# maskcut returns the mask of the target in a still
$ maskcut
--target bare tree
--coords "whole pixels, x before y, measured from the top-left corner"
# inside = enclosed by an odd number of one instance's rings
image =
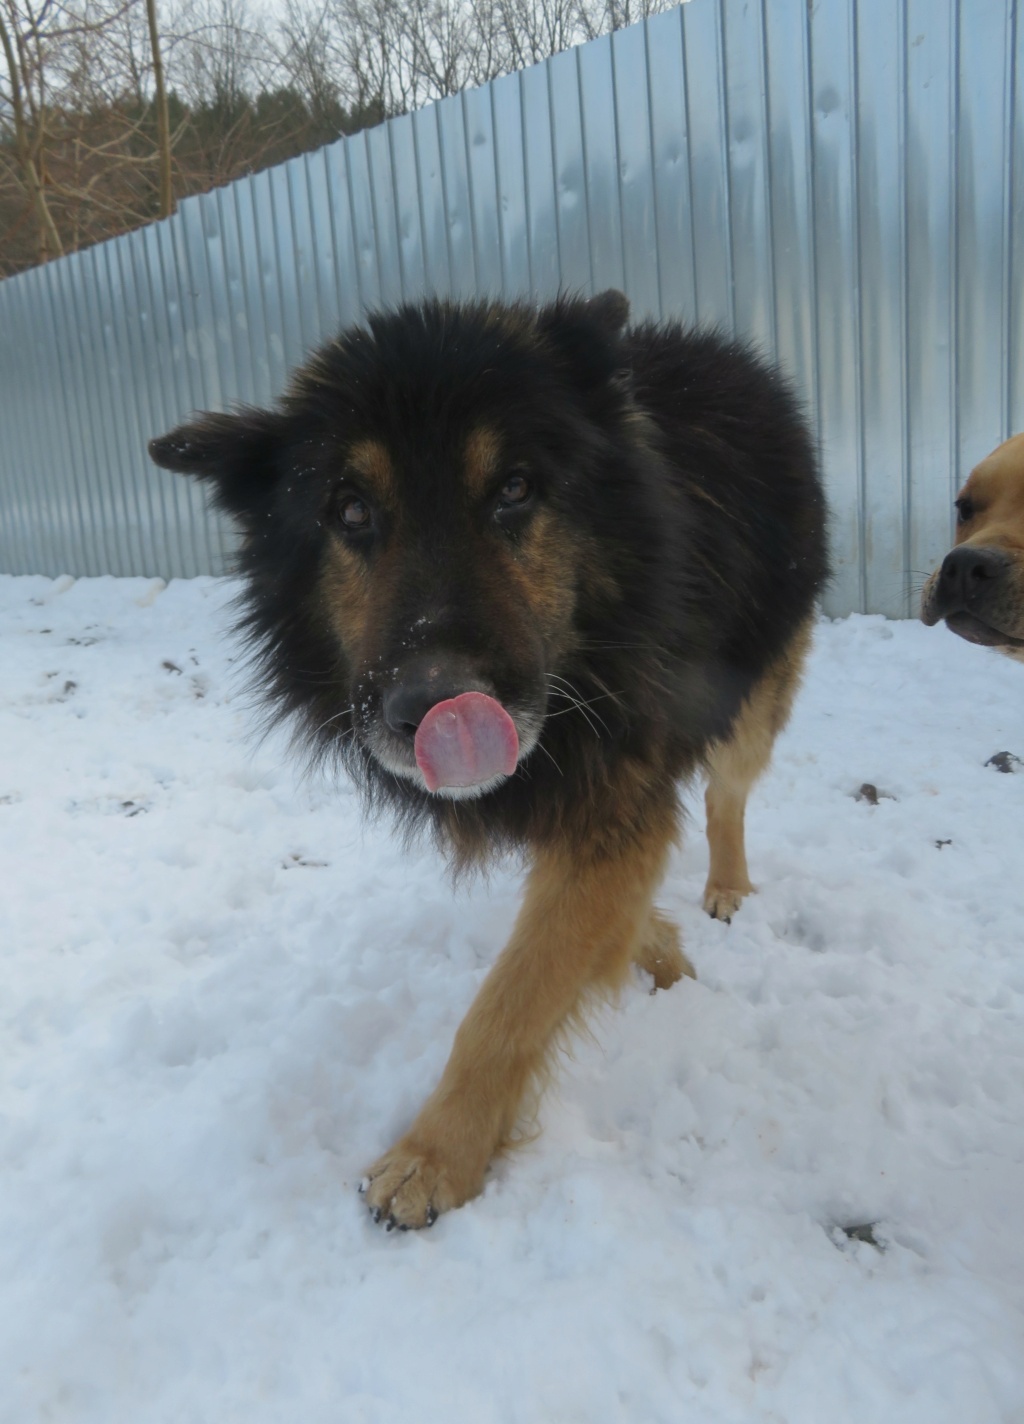
[[[0,41],[3,47],[8,73],[8,92],[3,96],[12,116],[18,170],[27,198],[28,208],[35,216],[37,227],[37,252],[39,262],[63,253],[63,246],[48,204],[45,189],[44,147],[46,132],[46,115],[42,65],[39,59],[41,47],[41,28],[46,20],[46,4],[37,15],[27,8],[19,12],[12,0],[4,0],[0,12]]]
[[[161,218],[168,216],[173,208],[170,122],[156,7],[156,0],[146,0],[146,11],[149,33],[158,128],[159,178],[159,214]]]
[[[324,31],[323,53],[334,58],[349,97],[357,104],[374,103],[386,113],[403,112],[525,66],[666,7],[672,0],[321,0]]]
[[[484,82],[663,8],[667,0],[163,0],[159,16],[156,0],[0,0],[0,275],[169,214],[175,196],[198,192],[320,145],[326,141]],[[279,7],[270,14],[256,8],[262,3]]]
[[[328,0],[285,0],[284,10],[279,22],[279,59],[290,84],[306,105],[312,124],[327,138],[336,136],[341,131],[342,107],[338,57],[338,41]]]
[[[152,216],[147,173],[153,166],[154,150],[145,138],[149,62],[136,59],[137,20],[143,0],[25,0],[0,0],[0,39],[6,64],[6,85],[0,80],[0,211],[23,210],[12,222],[14,241],[28,219],[36,229],[36,260],[44,260],[109,231],[111,224],[132,225]]]
[[[277,72],[277,58],[269,39],[269,27],[264,18],[253,11],[249,0],[181,0],[170,21],[172,37],[167,63],[176,89],[185,101],[195,107],[206,105],[234,114],[258,90],[272,86]]]

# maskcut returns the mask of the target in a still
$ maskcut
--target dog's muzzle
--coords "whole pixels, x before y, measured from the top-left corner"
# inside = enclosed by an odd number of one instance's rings
[[[921,620],[930,627],[944,619],[951,630],[968,641],[987,646],[1024,646],[1024,640],[1003,631],[997,625],[998,609],[992,606],[998,602],[1001,580],[1007,576],[1014,564],[1014,557],[1003,549],[965,544],[952,550],[926,585],[922,598]]]

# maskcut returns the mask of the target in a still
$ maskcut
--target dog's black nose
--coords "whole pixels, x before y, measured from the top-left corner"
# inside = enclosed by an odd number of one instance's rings
[[[408,740],[413,740],[420,723],[433,705],[449,696],[456,695],[439,688],[437,682],[417,681],[404,681],[391,689],[384,697],[383,706],[384,719],[388,727],[399,736]]]
[[[940,570],[938,596],[944,613],[966,610],[987,584],[1001,572],[1006,562],[1006,556],[1001,550],[964,545],[951,551],[944,560]]]
[[[449,654],[442,658],[424,658],[403,666],[399,680],[384,694],[382,705],[383,719],[390,730],[403,739],[412,741],[422,720],[433,706],[468,691],[478,691],[492,696],[495,691],[487,680],[480,677],[470,660]]]

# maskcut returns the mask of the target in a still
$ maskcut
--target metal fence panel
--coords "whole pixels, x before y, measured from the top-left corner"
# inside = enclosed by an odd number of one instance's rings
[[[906,414],[905,348],[906,298],[905,265],[905,195],[900,157],[902,144],[889,141],[892,133],[902,138],[903,119],[902,92],[906,39],[899,10],[888,0],[860,0],[854,50],[859,93],[856,120],[859,266],[860,380],[863,420],[861,433],[865,603],[876,607],[902,592],[906,547],[907,494],[902,462],[895,470],[886,467],[887,452],[901,448]]]
[[[944,6],[938,18],[933,13],[933,0],[907,0],[904,96],[905,109],[903,167],[905,192],[907,309],[905,381],[908,389],[903,469],[907,485],[908,578],[919,581],[950,532],[949,506],[959,477],[958,394],[956,379],[956,231],[955,208],[956,168],[955,123],[957,82],[955,6]],[[993,445],[1001,432],[994,432],[989,443]]]
[[[714,324],[751,340],[783,364],[798,386],[818,434],[835,518],[836,575],[827,608],[911,613],[914,587],[949,544],[951,496],[968,468],[1024,421],[1024,101],[1024,35],[1012,0],[692,0],[681,8],[183,204],[171,219],[0,283],[0,569],[12,572],[192,575],[228,567],[232,532],[205,508],[200,490],[150,467],[144,443],[194,410],[271,401],[306,350],[372,307],[431,294],[550,297],[562,289],[625,288],[636,314]]]

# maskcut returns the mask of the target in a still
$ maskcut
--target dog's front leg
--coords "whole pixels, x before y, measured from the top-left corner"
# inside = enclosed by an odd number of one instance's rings
[[[580,1008],[587,989],[615,986],[622,979],[649,928],[651,903],[674,831],[674,816],[667,809],[624,847],[585,853],[543,851],[534,863],[512,937],[482,987],[456,1035],[453,1049],[440,1083],[405,1136],[369,1170],[366,1197],[374,1218],[402,1228],[429,1226],[440,1212],[458,1206],[479,1192],[490,1160],[508,1141],[522,1109],[524,1097],[542,1074],[555,1036]]]

